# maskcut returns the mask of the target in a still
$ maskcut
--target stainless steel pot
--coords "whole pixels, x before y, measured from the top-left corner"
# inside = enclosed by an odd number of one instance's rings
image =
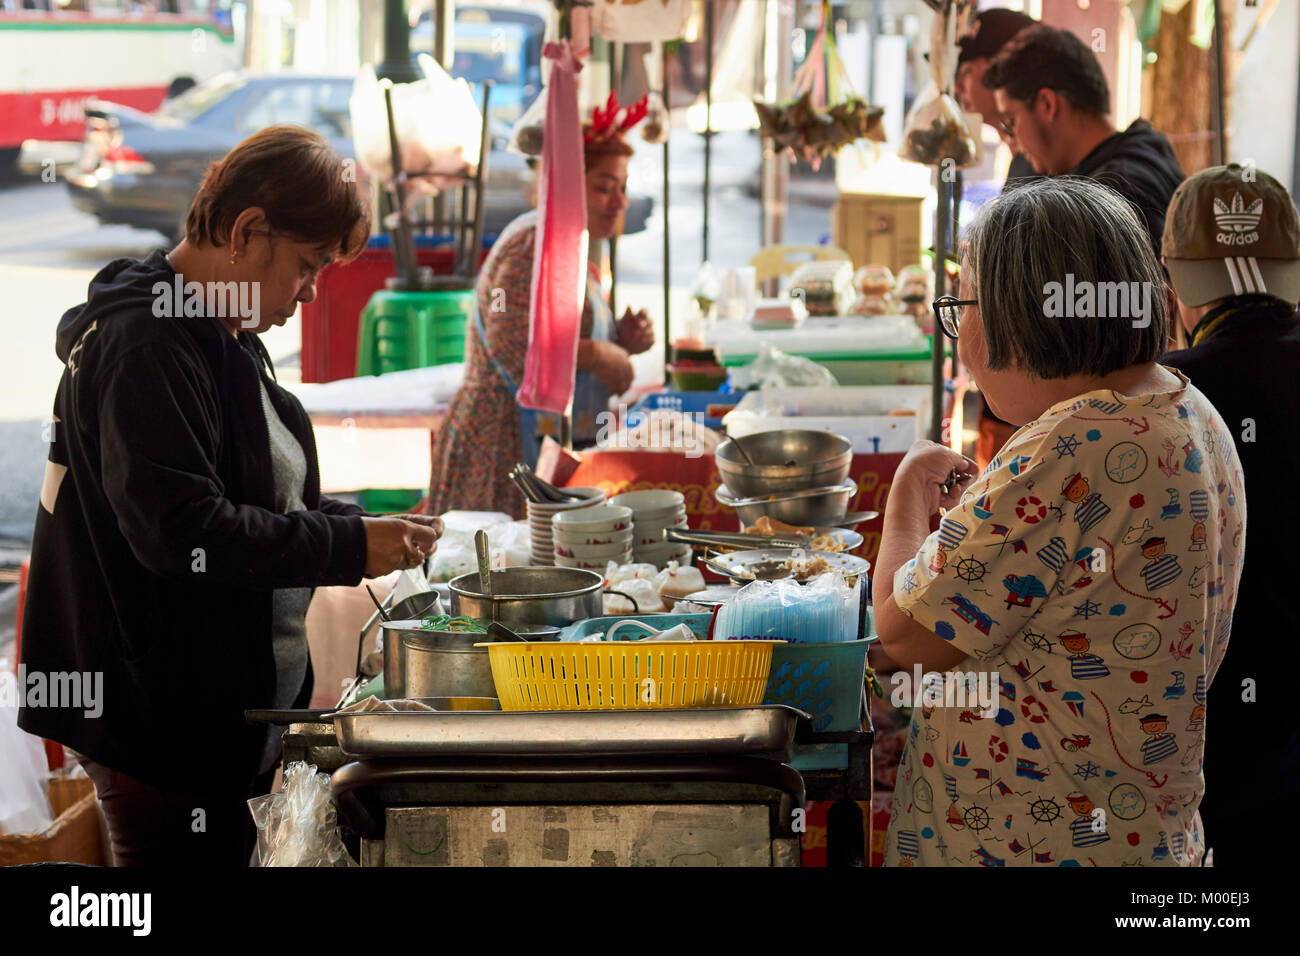
[[[384,695],[386,699],[440,697],[497,697],[486,647],[473,647],[477,643],[491,642],[495,638],[482,632],[453,632],[422,629],[420,620],[389,621],[380,625],[384,636]],[[558,640],[558,628],[546,626],[530,627],[515,628],[517,633],[532,640]]]
[[[715,494],[721,504],[735,509],[745,527],[753,526],[764,515],[791,525],[802,526],[835,526],[845,518],[850,502],[858,490],[855,482],[847,480],[837,486],[752,498],[733,497],[728,486],[719,486]]]
[[[481,589],[477,572],[461,575],[450,582],[452,614],[498,621],[512,627],[517,624],[544,624],[562,627],[580,620],[601,616],[603,609],[602,593],[603,575],[583,569],[554,567],[516,567],[492,572],[492,599],[488,599]]]
[[[848,477],[852,459],[852,443],[845,437],[825,431],[798,429],[784,429],[752,434],[739,439],[728,439],[715,449],[715,461],[726,487],[738,497],[752,497],[839,485]],[[748,464],[735,445],[741,444],[754,464]]]

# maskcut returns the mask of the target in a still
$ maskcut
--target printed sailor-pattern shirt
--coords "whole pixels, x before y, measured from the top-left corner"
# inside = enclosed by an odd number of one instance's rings
[[[1017,431],[894,580],[894,597],[901,610],[969,656],[956,668],[967,684],[997,677],[998,700],[983,717],[976,694],[918,699],[897,780],[886,854],[887,865],[1198,865],[1205,850],[1197,809],[1206,786],[1202,771],[1206,692],[1226,649],[1245,541],[1246,505],[1234,439],[1209,401],[1178,372],[1182,387],[1172,392],[1134,397],[1098,390],[1060,404]]]

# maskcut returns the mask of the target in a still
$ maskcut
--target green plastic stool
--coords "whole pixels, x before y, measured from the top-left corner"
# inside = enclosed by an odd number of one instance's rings
[[[374,293],[361,315],[359,332],[357,376],[372,375],[464,361],[466,329],[475,293],[472,289],[441,291],[403,291],[381,290]]]

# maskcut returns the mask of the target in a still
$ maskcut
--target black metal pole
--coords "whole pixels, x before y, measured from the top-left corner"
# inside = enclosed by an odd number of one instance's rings
[[[934,250],[934,275],[935,297],[939,298],[946,294],[946,271],[947,241],[952,200],[952,183],[941,173],[938,177],[938,204],[936,214]],[[937,326],[933,332],[932,363],[932,380],[930,440],[937,443],[942,442],[944,409],[943,405],[944,387],[943,369],[945,337],[941,328]]]
[[[709,261],[710,191],[711,147],[712,128],[711,121],[714,31],[714,4],[709,0],[705,1],[705,120],[704,143],[703,196],[702,250],[702,261]]]
[[[669,55],[666,43],[662,49],[662,88],[661,93],[665,111],[665,121],[669,134],[663,144],[663,301],[664,323],[664,350],[665,366],[671,362],[670,300],[671,296],[670,265],[669,187],[670,169],[671,111],[669,103],[669,82],[668,75]]]
[[[1225,61],[1223,23],[1220,0],[1213,0],[1215,70],[1212,109],[1212,118],[1215,134],[1213,150],[1214,165],[1219,166],[1226,164],[1224,83]]]
[[[383,44],[383,59],[376,69],[376,75],[381,79],[388,79],[394,83],[404,83],[417,81],[422,77],[412,61],[410,46],[410,29],[405,0],[385,0],[384,9]]]

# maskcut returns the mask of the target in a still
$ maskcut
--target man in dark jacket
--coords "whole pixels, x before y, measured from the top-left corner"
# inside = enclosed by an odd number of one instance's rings
[[[1003,49],[983,73],[982,83],[993,91],[998,112],[1003,116],[1003,133],[1013,139],[1038,173],[1049,176],[1070,174],[1089,177],[1113,188],[1132,203],[1144,221],[1155,252],[1159,256],[1165,211],[1183,173],[1167,140],[1144,120],[1137,120],[1120,133],[1110,121],[1111,104],[1107,81],[1092,51],[1078,37],[1068,31],[1041,25],[1022,30]]]
[[[1293,703],[1294,676],[1300,672],[1300,611],[1295,604],[1290,513],[1295,509],[1295,476],[1300,473],[1300,448],[1294,415],[1296,370],[1300,368],[1300,220],[1288,191],[1267,173],[1233,164],[1207,169],[1188,179],[1175,194],[1164,224],[1165,261],[1178,301],[1178,314],[1193,346],[1167,354],[1162,362],[1182,370],[1211,401],[1235,435],[1250,509],[1245,560],[1227,652],[1207,696],[1205,766],[1206,792],[1200,811],[1216,866],[1245,869],[1276,860],[1277,844],[1269,834],[1300,797],[1300,722]],[[1204,558],[1206,581],[1212,583],[1213,554]]]
[[[963,110],[981,114],[985,123],[994,126],[1013,153],[1008,169],[1004,189],[1018,180],[1035,176],[1034,168],[1018,149],[1014,140],[1002,131],[1001,117],[997,110],[993,91],[983,85],[982,77],[990,62],[1015,35],[1038,22],[1023,13],[997,8],[977,13],[971,32],[956,41],[959,49],[954,84],[954,92]]]

